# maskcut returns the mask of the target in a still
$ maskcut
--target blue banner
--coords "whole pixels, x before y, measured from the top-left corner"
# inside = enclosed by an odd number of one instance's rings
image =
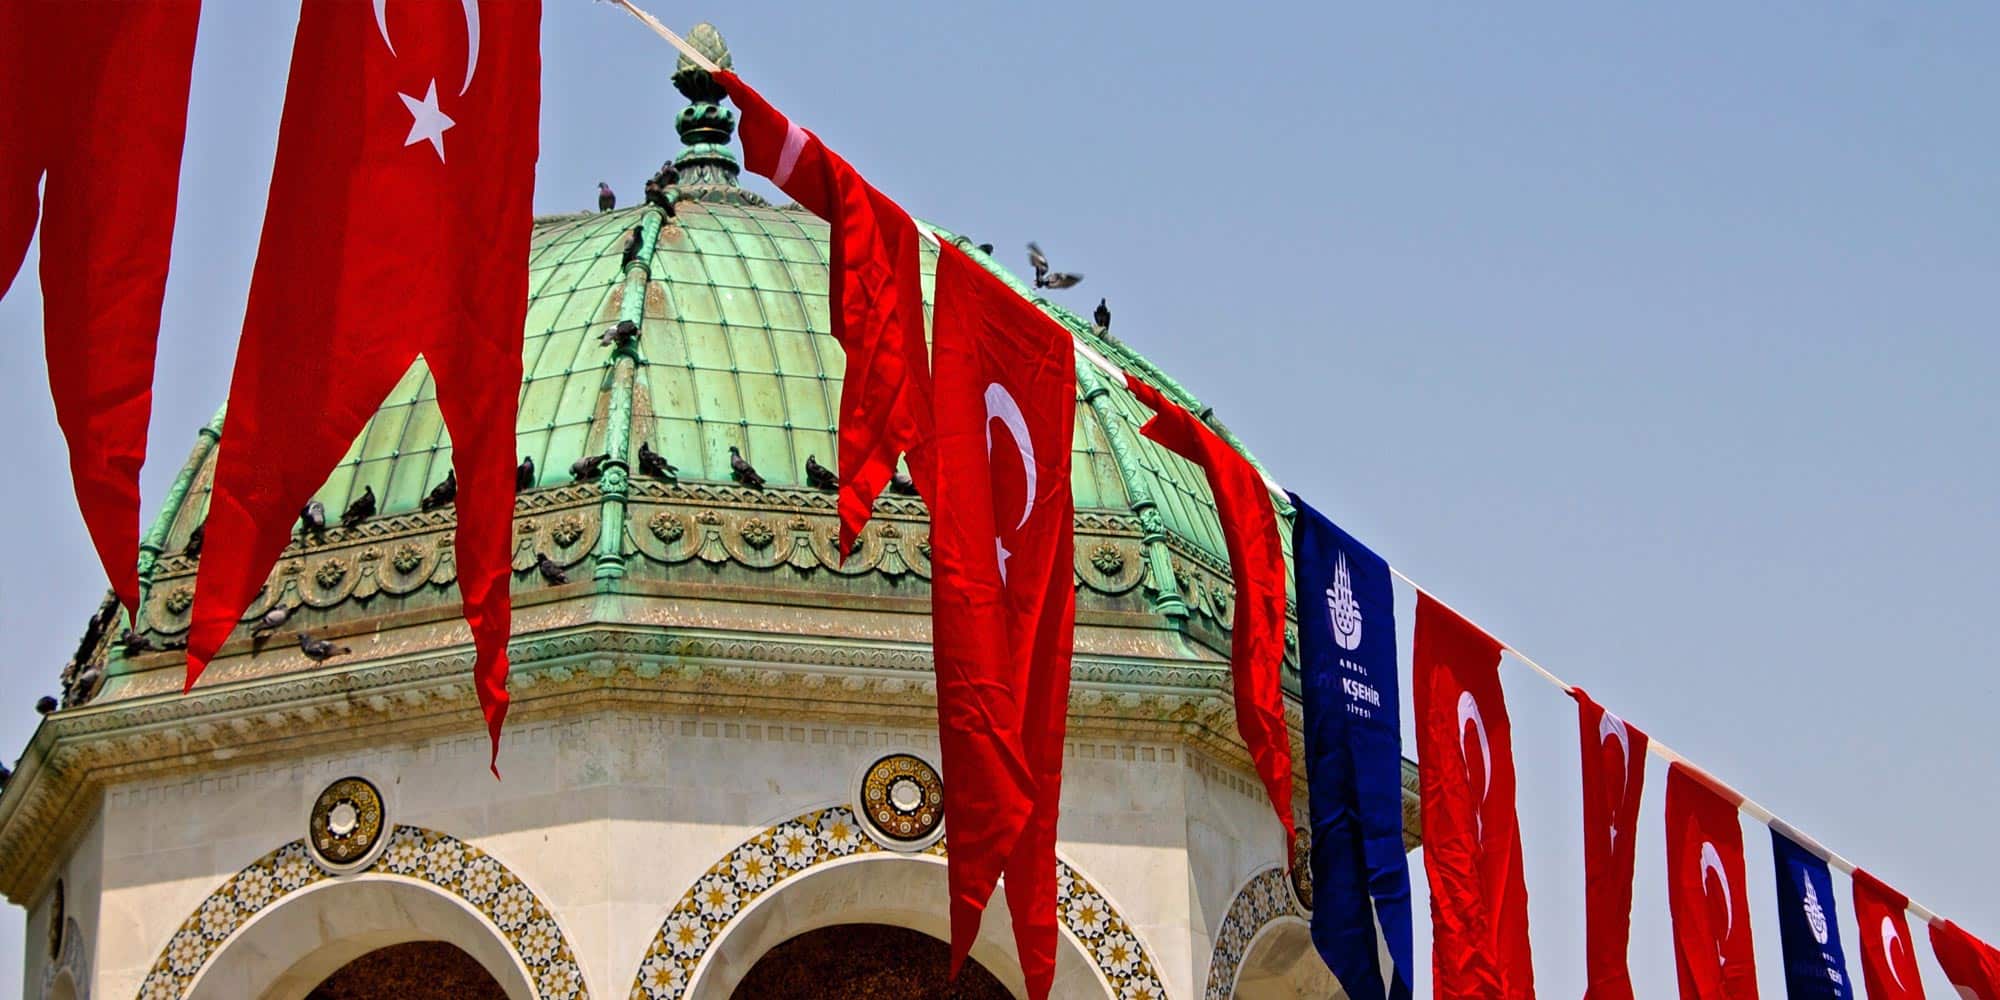
[[[1311,812],[1312,934],[1316,949],[1353,1000],[1407,1000],[1412,994],[1412,918],[1408,864],[1403,844],[1400,722],[1393,594],[1387,563],[1295,496],[1294,547],[1306,750]],[[1385,976],[1384,953],[1394,973]]]
[[[1827,863],[1773,828],[1772,840],[1783,957],[1783,969],[1789,997],[1793,1000],[1850,1000],[1854,997],[1841,944],[1831,876]]]

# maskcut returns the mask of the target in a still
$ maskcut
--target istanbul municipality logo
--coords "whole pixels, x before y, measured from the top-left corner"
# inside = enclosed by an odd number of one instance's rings
[[[1332,584],[1326,591],[1328,608],[1335,642],[1344,650],[1351,652],[1357,650],[1362,638],[1362,614],[1352,588],[1344,552],[1339,552]]]
[[[1811,932],[1817,943],[1821,945],[1827,944],[1829,937],[1826,913],[1816,891],[1814,881],[1806,871],[1799,870],[1802,893],[1802,907]]]

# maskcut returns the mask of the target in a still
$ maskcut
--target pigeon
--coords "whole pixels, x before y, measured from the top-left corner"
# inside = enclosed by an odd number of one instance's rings
[[[129,657],[152,651],[158,648],[144,636],[129,628],[121,634],[120,643],[125,655]]]
[[[977,249],[983,254],[989,257],[993,255],[995,248],[993,244],[989,243],[982,243],[977,245]]]
[[[829,492],[837,492],[839,488],[839,481],[836,473],[817,462],[816,456],[808,455],[805,466],[806,483],[816,489]]]
[[[534,487],[536,480],[536,469],[535,464],[531,456],[524,456],[517,468],[515,489],[518,495],[520,491]]]
[[[44,695],[36,703],[35,708],[38,714],[45,716],[55,712],[59,707],[59,701],[52,696]]]
[[[600,212],[608,212],[616,207],[616,195],[606,182],[600,181],[598,193],[598,208]]]
[[[624,240],[621,259],[621,270],[630,267],[638,258],[642,241],[641,227],[634,226]]]
[[[602,467],[609,457],[608,453],[597,455],[585,456],[572,463],[570,470],[573,480],[578,482],[598,480],[602,474]]]
[[[649,179],[645,189],[646,202],[662,209],[669,215],[674,215],[673,199],[670,189],[678,185],[678,171],[670,161],[663,164],[659,172]]]
[[[741,454],[738,448],[733,445],[729,448],[732,479],[738,483],[760,492],[766,485],[765,480]]]
[[[429,492],[420,502],[420,508],[426,512],[449,505],[454,502],[458,486],[454,469],[448,471],[447,477]]]
[[[337,646],[330,640],[314,638],[302,631],[297,633],[300,650],[311,660],[321,663],[336,655],[351,654],[352,648],[345,646]]]
[[[4,765],[0,765],[0,787],[4,787],[11,777],[13,772],[9,768]]]
[[[293,609],[283,605],[278,605],[267,611],[252,629],[252,635],[273,632],[280,628],[287,622]]]
[[[74,686],[76,703],[80,704],[88,701],[94,694],[99,683],[103,677],[102,670],[95,665],[87,668],[77,676]]]
[[[568,579],[566,571],[546,554],[538,552],[536,564],[537,570],[543,579],[550,584],[555,585],[567,583]]]
[[[376,498],[371,485],[364,487],[364,494],[350,503],[340,516],[340,522],[344,528],[352,529],[375,514],[377,506]]]
[[[663,456],[651,449],[649,443],[642,442],[638,455],[639,471],[643,475],[669,482],[677,482],[677,468],[665,460]]]
[[[1101,298],[1093,314],[1093,318],[1097,331],[1101,333],[1108,331],[1111,321],[1111,314],[1105,299]]]
[[[1081,274],[1051,271],[1046,256],[1036,243],[1031,242],[1027,244],[1030,264],[1034,272],[1034,286],[1038,288],[1066,289],[1077,284],[1084,278]]]
[[[600,343],[604,346],[618,348],[623,348],[636,341],[640,331],[638,326],[633,320],[622,320],[614,327],[606,329],[600,336]]]
[[[906,472],[899,470],[893,475],[888,487],[890,493],[905,496],[918,496],[919,492],[912,478]]]
[[[198,559],[205,540],[205,520],[198,524],[190,533],[184,547],[182,555],[190,559]]]
[[[325,541],[326,517],[324,505],[316,499],[307,502],[301,510],[300,519],[302,529],[301,536],[309,532],[319,541]]]

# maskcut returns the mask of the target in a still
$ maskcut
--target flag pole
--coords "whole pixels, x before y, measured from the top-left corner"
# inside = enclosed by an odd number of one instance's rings
[[[720,67],[653,16],[628,0],[611,0],[653,31],[675,48],[697,66],[705,71],[712,73],[720,71]]]

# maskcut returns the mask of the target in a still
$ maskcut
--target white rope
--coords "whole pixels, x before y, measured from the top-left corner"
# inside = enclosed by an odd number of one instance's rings
[[[701,69],[711,73],[718,72],[721,68],[692,46],[652,15],[643,10],[628,0],[610,0],[623,8],[665,40]]]
[[[1649,735],[1648,752],[1670,763],[1679,763],[1699,771],[1712,782],[1740,799],[1739,809],[1760,822],[1777,830],[1833,867],[1851,875],[1857,869],[1853,863],[1824,846],[1760,804],[1721,782],[1680,753]],[[654,17],[627,0],[613,0],[702,69],[715,73],[720,68]],[[1075,351],[1108,377],[1122,384],[1128,375],[1084,341],[1081,335],[1071,331]],[[1502,641],[1501,647],[1547,682],[1568,695],[1574,687],[1515,647]],[[1401,571],[1392,566],[1390,572],[1415,590],[1469,621],[1469,617],[1463,615]],[[1908,909],[1923,921],[1936,922],[1938,914],[1913,900],[1908,900]],[[1288,501],[1290,493],[1267,472],[1260,472],[1264,482],[1271,492]],[[919,233],[934,246],[940,245],[939,237],[927,225],[917,224]]]

